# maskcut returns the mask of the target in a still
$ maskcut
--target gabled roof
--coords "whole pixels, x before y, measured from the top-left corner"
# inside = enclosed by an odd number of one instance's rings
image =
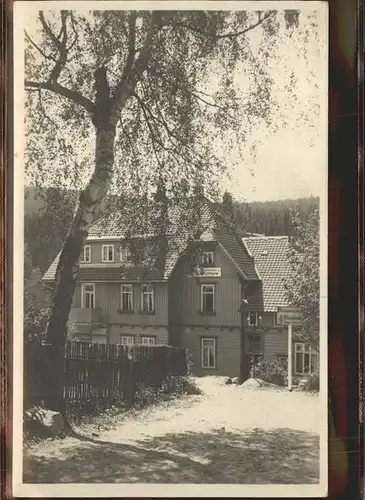
[[[285,279],[290,272],[289,258],[289,240],[287,236],[259,236],[255,237],[246,237],[242,239],[248,251],[254,259],[255,266],[260,279],[262,280],[263,306],[265,311],[274,312],[280,307],[288,305],[285,294]]]
[[[78,281],[83,281],[99,275],[101,279],[108,279],[109,274],[116,278],[128,280],[143,278],[145,280],[168,280],[180,257],[192,240],[196,240],[203,233],[208,231],[221,246],[232,261],[243,278],[249,280],[257,280],[258,278],[253,261],[249,254],[240,237],[214,205],[206,198],[200,209],[199,217],[182,211],[170,210],[169,215],[169,227],[163,236],[157,236],[152,224],[149,228],[148,221],[143,221],[144,235],[138,229],[133,233],[120,212],[107,214],[95,221],[89,229],[88,241],[109,237],[121,241],[125,238],[142,238],[156,241],[161,239],[160,252],[153,269],[146,270],[135,266],[115,266],[109,271],[106,267],[102,269],[89,266],[81,266],[78,275]],[[45,281],[54,281],[60,254],[60,252],[43,277]],[[190,216],[190,222],[186,223]]]

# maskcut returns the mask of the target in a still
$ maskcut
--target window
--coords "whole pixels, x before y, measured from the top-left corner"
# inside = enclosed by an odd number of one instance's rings
[[[156,343],[155,337],[142,337],[141,340],[142,345],[146,345],[151,346],[155,345]]]
[[[263,354],[263,345],[262,336],[259,334],[249,334],[247,337],[246,349],[246,353],[249,354]]]
[[[300,343],[295,343],[295,373],[299,375],[309,374],[313,372],[318,366],[318,355],[316,351],[308,344]]]
[[[131,312],[133,309],[133,286],[131,285],[121,285],[121,310],[125,312]]]
[[[202,264],[206,266],[213,265],[214,263],[214,252],[203,252],[202,257]]]
[[[256,312],[250,312],[248,315],[248,322],[249,326],[258,326],[258,313]]]
[[[151,285],[143,285],[141,288],[141,301],[142,311],[145,312],[153,312],[154,310],[154,287]]]
[[[82,250],[80,260],[80,262],[85,263],[90,263],[91,261],[91,246],[89,245],[85,245]]]
[[[216,339],[212,338],[201,338],[201,358],[202,368],[216,368]]]
[[[125,263],[129,263],[132,262],[132,253],[128,247],[120,247],[120,261]]]
[[[102,245],[102,262],[113,262],[114,260],[114,245]]]
[[[204,312],[211,313],[215,311],[215,286],[213,285],[201,285],[201,311]]]
[[[82,286],[81,303],[81,307],[84,308],[94,308],[95,306],[95,286],[96,285],[92,284],[83,283]]]
[[[125,345],[124,346],[128,345],[128,346],[136,344],[135,343],[135,337],[133,336],[125,336],[121,335],[120,340],[121,345]]]

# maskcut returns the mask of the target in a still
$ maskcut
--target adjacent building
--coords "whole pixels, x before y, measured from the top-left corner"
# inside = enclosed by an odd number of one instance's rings
[[[269,360],[288,356],[288,340],[286,328],[277,323],[277,309],[286,305],[284,280],[288,273],[288,237],[249,236],[240,234],[220,207],[206,200],[188,226],[179,225],[171,216],[163,233],[153,228],[143,234],[133,234],[128,230],[121,214],[104,215],[93,224],[80,258],[80,266],[70,320],[70,336],[75,339],[97,343],[130,345],[137,344],[147,345],[166,344],[187,348],[192,355],[194,372],[198,375],[214,374],[248,378],[252,355],[262,355]],[[297,343],[293,346],[294,360],[294,372],[299,375],[310,372],[317,364],[317,354],[307,345]],[[54,282],[58,259],[58,255],[44,276],[44,281],[50,285]]]

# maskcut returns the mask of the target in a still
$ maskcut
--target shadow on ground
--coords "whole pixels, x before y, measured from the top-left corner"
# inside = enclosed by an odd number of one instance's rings
[[[68,439],[60,443],[60,447],[57,452],[50,456],[26,456],[24,460],[24,482],[29,483],[82,483],[86,482],[121,483],[133,482],[146,483],[199,483],[298,484],[319,483],[319,437],[313,434],[283,428],[272,430],[253,429],[244,434],[222,430],[204,433],[187,432],[134,441],[133,445],[94,440],[86,438]]]

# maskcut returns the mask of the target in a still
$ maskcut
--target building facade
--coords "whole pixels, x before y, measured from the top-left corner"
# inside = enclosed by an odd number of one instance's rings
[[[193,370],[196,375],[214,374],[245,378],[249,376],[251,357],[261,355],[267,359],[287,358],[288,352],[288,336],[286,327],[277,324],[277,309],[286,305],[284,279],[288,272],[288,238],[258,236],[242,238],[213,204],[207,202],[198,233],[183,234],[170,233],[162,239],[152,234],[141,237],[143,253],[151,255],[151,248],[158,249],[152,263],[144,266],[143,259],[136,260],[130,241],[125,239],[123,220],[104,217],[94,223],[80,257],[80,266],[70,319],[70,338],[96,343],[131,345],[135,344],[150,345],[162,344],[178,346],[188,349],[192,356]],[[293,367],[295,375],[303,375],[315,369],[318,359],[309,346],[293,343]],[[57,256],[44,277],[44,281],[52,286],[58,262]]]

